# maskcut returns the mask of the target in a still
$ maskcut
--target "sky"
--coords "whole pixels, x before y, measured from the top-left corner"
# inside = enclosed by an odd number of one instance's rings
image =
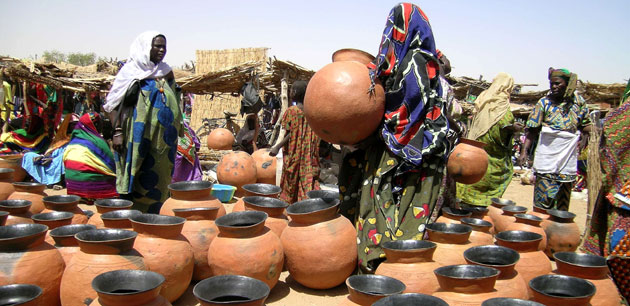
[[[63,52],[95,52],[98,56],[127,58],[131,41],[139,34],[147,30],[160,30],[167,38],[168,49],[165,61],[175,67],[195,59],[195,50],[224,49],[251,47],[268,47],[268,55],[292,62],[316,71],[330,62],[331,54],[340,48],[357,48],[373,54],[377,52],[387,15],[398,1],[374,0],[257,1],[253,0],[163,1],[129,0],[125,1],[59,0],[0,0],[0,54],[19,58],[38,57],[46,50],[57,50]],[[453,67],[451,75],[477,77],[490,81],[499,72],[509,72],[519,84],[540,84],[529,89],[540,90],[548,88],[547,67],[566,68],[578,74],[580,80],[598,83],[625,83],[630,77],[630,43],[626,33],[629,22],[630,0],[593,1],[541,0],[516,1],[496,0],[413,1],[424,10],[430,21],[438,48],[449,58]]]

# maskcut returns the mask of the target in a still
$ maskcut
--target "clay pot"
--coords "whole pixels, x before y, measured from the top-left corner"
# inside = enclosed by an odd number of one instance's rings
[[[487,221],[479,219],[473,218],[462,218],[460,222],[471,227],[472,229],[469,239],[473,244],[478,245],[490,245],[494,243],[494,239],[490,231],[492,227],[491,223]]]
[[[14,169],[6,168],[0,168],[0,200],[6,200],[15,190],[12,184],[13,182],[13,175],[15,170]]]
[[[480,305],[483,306],[544,306],[544,305],[536,302],[527,300],[511,298],[505,298],[501,297],[499,298],[492,298],[485,301]]]
[[[255,161],[256,167],[256,171],[257,183],[263,183],[275,185],[276,183],[276,176],[277,160],[275,156],[269,156],[270,149],[264,148],[265,149],[260,149],[252,153],[252,157]]]
[[[494,222],[493,220],[488,214],[490,210],[488,207],[476,206],[469,206],[467,207],[461,209],[463,209],[471,212],[471,216],[469,217],[479,219],[489,222],[491,225],[491,229],[490,227],[489,233],[495,235]]]
[[[550,261],[543,251],[538,250],[538,246],[542,236],[539,234],[531,232],[517,231],[505,231],[495,235],[497,245],[510,248],[518,252],[520,256],[520,260],[516,264],[515,268],[527,283],[536,276],[548,274],[552,271],[552,266]]]
[[[9,217],[9,213],[5,211],[0,211],[0,226],[5,226],[8,218]]]
[[[160,215],[174,216],[172,209],[179,208],[210,207],[215,207],[219,208],[218,217],[225,215],[225,209],[217,198],[211,195],[212,183],[205,181],[181,181],[183,182],[171,183],[168,187],[172,196],[166,200],[160,210]]]
[[[364,64],[362,65],[367,65],[375,59],[373,55],[361,50],[349,48],[343,48],[345,49],[340,49],[334,52],[332,56],[332,62],[347,61],[354,61]]]
[[[88,221],[88,217],[78,206],[81,197],[74,195],[56,195],[52,196],[45,196],[42,200],[46,208],[42,211],[43,213],[55,211],[61,211],[70,212],[74,214],[72,220],[72,224],[86,224]]]
[[[436,243],[437,247],[433,257],[435,261],[439,263],[442,266],[461,264],[465,264],[466,262],[462,255],[465,250],[475,245],[469,240],[472,230],[470,226],[463,224],[432,223],[426,225],[428,240]]]
[[[393,277],[403,282],[406,286],[405,293],[416,293],[431,294],[439,289],[437,279],[433,273],[433,271],[441,266],[432,259],[437,246],[435,243],[429,241],[411,240],[386,241],[381,245],[385,253],[387,260],[379,265],[374,274]]]
[[[382,120],[385,107],[385,95],[384,90],[378,79],[373,84],[370,78],[368,69],[365,64],[353,61],[337,61],[322,67],[310,80],[304,98],[304,115],[309,125],[318,136],[329,143],[350,145],[355,144],[371,135],[378,127]]]
[[[219,150],[232,150],[235,139],[234,135],[232,134],[230,130],[223,128],[215,128],[208,134],[207,139],[207,145],[208,149]]]
[[[19,182],[23,181],[27,174],[25,170],[21,167],[22,163],[23,154],[14,154],[12,155],[6,155],[0,156],[0,168],[9,168],[14,170],[13,177],[13,182]]]
[[[59,295],[60,285],[65,265],[62,257],[58,250],[43,240],[48,229],[44,224],[18,224],[0,227],[0,286],[15,284],[30,284],[38,286],[43,290],[41,298],[41,305],[60,305]]]
[[[89,306],[170,306],[171,304],[163,297],[159,295],[161,287],[165,280],[163,276],[156,272],[137,270],[117,270],[103,273],[95,277],[92,283],[92,288],[98,293],[98,298],[93,301]]]
[[[118,229],[132,229],[132,225],[130,219],[130,218],[134,216],[140,215],[143,213],[138,210],[130,210],[127,209],[123,210],[117,210],[105,213],[100,216],[102,220],[105,228]]]
[[[496,221],[498,217],[499,216],[503,214],[503,210],[502,209],[503,207],[516,205],[517,204],[513,201],[507,199],[497,198],[491,198],[491,204],[488,208],[488,215],[492,220],[492,222],[495,228],[495,233],[496,233],[500,232],[496,229]]]
[[[101,228],[105,227],[101,215],[107,212],[118,210],[129,209],[133,206],[133,202],[128,200],[120,199],[100,199],[93,202],[97,210],[97,213],[90,217],[87,224],[91,224],[96,226],[97,228]]]
[[[234,197],[230,204],[224,204],[226,211],[232,212],[245,211],[245,207],[244,202],[242,197],[236,198],[238,197]]]
[[[451,153],[448,159],[447,166],[447,170],[449,174],[456,182],[466,184],[473,184],[481,180],[487,171],[488,161],[488,156],[483,147],[487,144],[470,139],[460,138],[459,143]]]
[[[265,226],[269,228],[279,237],[281,237],[282,233],[289,223],[287,216],[284,215],[285,210],[290,204],[278,199],[260,196],[247,196],[243,198],[246,210],[261,211],[267,213],[268,216],[265,222]]]
[[[357,259],[356,231],[350,221],[336,212],[340,201],[327,202],[322,199],[307,199],[294,203],[286,209],[291,220],[283,232],[281,238],[287,260],[286,265],[292,277],[299,283],[306,287],[316,289],[326,289],[334,287],[342,283],[356,269]]]
[[[538,250],[544,251],[546,247],[547,242],[546,235],[544,231],[540,225],[543,220],[536,216],[529,214],[517,214],[513,216],[516,218],[516,221],[508,226],[506,229],[508,231],[514,230],[519,231],[525,231],[537,233],[541,235],[542,239],[539,244]]]
[[[116,270],[125,269],[146,270],[142,256],[133,248],[137,233],[132,231],[119,229],[95,229],[78,232],[75,237],[79,244],[80,250],[74,254],[63,275],[61,283],[61,301],[64,306],[83,306],[97,297],[97,293],[91,286],[93,279],[103,273]]]
[[[33,182],[14,182],[12,184],[15,190],[7,199],[10,200],[27,200],[32,203],[29,211],[34,214],[39,213],[43,211],[45,207],[42,199],[48,195],[44,191],[47,186],[42,184]]]
[[[605,258],[600,256],[589,254],[579,254],[572,252],[557,252],[553,254],[557,268],[556,273],[580,278],[589,280],[597,289],[595,294],[591,300],[591,305],[613,306],[620,305],[621,302],[619,293],[616,286],[612,280],[608,277],[609,271]]]
[[[436,269],[434,272],[440,285],[441,289],[432,295],[442,299],[451,306],[478,305],[489,298],[500,297],[500,293],[495,289],[495,283],[501,271],[494,268],[476,265],[451,265]]]
[[[533,211],[529,213],[542,219],[545,220],[549,218],[549,214],[548,214],[546,209],[535,205],[533,207]]]
[[[259,183],[254,184],[247,184],[242,186],[243,191],[245,196],[260,196],[274,198],[278,198],[279,194],[282,192],[282,188],[278,186],[269,184]],[[245,210],[245,204],[242,196],[236,203],[233,208],[232,212],[243,211]]]
[[[548,306],[564,306],[568,305],[575,306],[581,306],[592,305],[589,303],[596,291],[595,286],[589,281],[575,277],[563,275],[542,275],[530,280],[529,285],[532,290],[533,296],[532,300]]]
[[[506,206],[502,208],[503,213],[494,219],[495,223],[495,229],[497,233],[499,232],[506,231],[511,224],[516,222],[515,214],[525,214],[528,208],[521,206]]]
[[[550,216],[549,219],[543,221],[541,225],[547,236],[547,246],[545,249],[545,254],[551,258],[554,252],[572,252],[576,251],[581,242],[581,238],[580,231],[577,224],[573,221],[576,215],[570,212],[552,209],[546,210]]]
[[[72,225],[66,225],[58,227],[52,230],[48,233],[52,238],[54,242],[54,246],[58,249],[61,254],[67,267],[75,253],[79,251],[79,247],[78,242],[74,235],[82,231],[96,229],[95,225],[81,224],[76,224]]]
[[[262,306],[270,292],[269,286],[264,282],[257,279],[245,276],[235,275],[221,275],[205,279],[194,286],[193,293],[202,306],[219,306],[228,305],[251,306]]]
[[[70,212],[49,212],[47,213],[42,213],[36,214],[31,217],[33,219],[34,223],[46,225],[50,231],[64,225],[70,225],[72,221],[74,214]],[[45,236],[45,242],[54,245],[54,241],[49,232],[47,232]]]
[[[398,294],[387,297],[380,300],[373,304],[373,306],[411,306],[415,305],[434,306],[448,306],[448,304],[443,300],[439,298],[428,295],[415,293],[406,293],[404,294]]]
[[[246,211],[242,212],[233,212],[217,219],[215,223],[219,230],[219,234],[211,243],[208,252],[208,261],[213,275],[219,275],[232,274],[252,277],[265,282],[271,289],[275,286],[282,270],[284,261],[284,254],[281,241],[264,223],[267,216],[264,212],[254,211]]]
[[[340,200],[339,194],[339,190],[323,190],[319,189],[321,190],[313,190],[309,191],[306,193],[307,197],[312,199],[315,198],[321,198],[328,202],[330,202],[338,199]]]
[[[35,222],[31,218],[32,214],[30,211],[31,202],[27,200],[2,200],[0,203],[0,211],[4,211],[10,213],[4,225],[25,224],[31,224]]]
[[[457,209],[448,207],[444,207],[443,209],[442,207],[442,215],[435,221],[439,223],[454,224],[460,224],[460,220],[463,218],[471,217],[472,213],[472,212],[465,210],[461,209]]]
[[[402,293],[406,287],[404,283],[394,278],[381,275],[352,275],[345,281],[350,295],[340,303],[340,306],[345,305],[352,306],[350,305],[370,306],[375,302],[385,297],[396,294]]]
[[[210,268],[208,264],[208,250],[211,243],[219,232],[214,220],[217,218],[218,207],[209,207],[207,208],[188,208],[172,209],[177,217],[181,217],[186,219],[182,230],[182,234],[188,241],[192,248],[194,256],[194,267],[192,279],[198,281],[212,276]]]
[[[13,284],[11,285],[0,286],[0,305],[9,305],[32,306],[37,306],[42,304],[41,298],[43,291],[39,286],[28,284]]]
[[[499,296],[504,297],[523,299],[528,299],[528,286],[520,274],[515,270],[515,266],[520,258],[519,253],[509,248],[495,245],[484,245],[470,248],[464,252],[464,257],[468,264],[477,265],[494,268],[500,271],[499,276],[494,286],[495,290],[499,292]]]
[[[246,194],[242,188],[243,185],[256,183],[257,178],[256,165],[255,161],[248,153],[241,151],[234,152],[230,153],[223,156],[217,166],[217,178],[220,184],[224,184],[231,185],[236,187],[235,196],[240,197]]]
[[[175,216],[167,216],[152,214],[141,214],[130,218],[133,229],[138,235],[134,247],[144,258],[147,270],[159,273],[166,279],[159,294],[171,302],[177,300],[186,290],[192,279],[194,267],[194,255],[192,247],[185,237],[181,233],[186,219]]]

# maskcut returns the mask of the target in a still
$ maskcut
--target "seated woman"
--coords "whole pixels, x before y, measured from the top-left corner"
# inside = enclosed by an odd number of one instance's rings
[[[114,158],[112,153],[108,145],[101,135],[102,122],[99,113],[86,113],[80,118],[79,122],[72,133],[72,137],[63,154],[63,160],[66,170],[66,180],[67,194],[79,195],[83,200],[90,204],[96,199],[117,197],[116,186],[116,178]]]
[[[45,131],[43,119],[37,115],[32,115],[22,119],[24,123],[22,128],[11,131],[4,130],[0,138],[0,154],[16,154],[24,152],[32,152],[41,153],[47,150],[50,143],[50,139]],[[5,128],[9,128],[8,127],[5,123]]]

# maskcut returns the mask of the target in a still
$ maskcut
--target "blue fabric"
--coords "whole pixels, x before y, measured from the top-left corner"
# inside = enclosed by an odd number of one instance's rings
[[[25,153],[22,162],[22,166],[28,174],[32,176],[34,180],[42,184],[49,185],[58,183],[61,179],[61,176],[65,173],[65,169],[63,161],[63,154],[67,145],[65,145],[53,151],[50,156],[52,159],[51,163],[46,166],[42,166],[41,164],[33,162],[33,158],[42,155],[32,152]]]

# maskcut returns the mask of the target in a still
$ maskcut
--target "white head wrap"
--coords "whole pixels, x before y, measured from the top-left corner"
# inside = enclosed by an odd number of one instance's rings
[[[159,35],[164,35],[157,31],[148,31],[139,35],[132,43],[130,49],[130,56],[126,63],[117,74],[109,93],[106,98],[106,102],[103,107],[106,112],[110,112],[116,108],[121,102],[126,92],[133,81],[151,78],[158,78],[166,75],[173,70],[169,65],[164,62],[154,64],[150,59],[150,52],[154,38]]]

